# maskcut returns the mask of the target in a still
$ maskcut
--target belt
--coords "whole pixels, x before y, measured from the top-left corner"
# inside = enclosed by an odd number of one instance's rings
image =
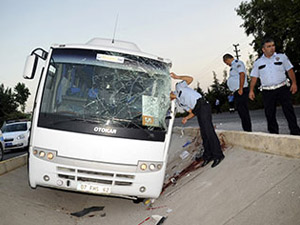
[[[198,102],[202,103],[200,104],[208,103],[208,101],[203,97],[200,98],[198,98],[197,101]]]
[[[285,81],[276,85],[268,86],[260,86],[259,89],[260,91],[265,90],[274,90],[286,85],[287,86],[289,87],[290,85],[290,83],[288,79],[285,80]]]
[[[197,103],[196,104],[192,110],[192,113],[196,115],[199,111],[203,104],[204,105],[209,104],[209,102],[203,97],[197,99]]]

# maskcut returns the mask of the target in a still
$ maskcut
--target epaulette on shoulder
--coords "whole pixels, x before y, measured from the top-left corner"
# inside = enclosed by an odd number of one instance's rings
[[[185,81],[183,80],[178,82],[177,81],[176,86],[179,84],[183,83]]]

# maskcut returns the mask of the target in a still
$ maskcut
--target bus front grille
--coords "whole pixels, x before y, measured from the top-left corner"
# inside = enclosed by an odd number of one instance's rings
[[[61,179],[67,180],[71,180],[83,182],[89,182],[108,185],[113,186],[130,186],[132,185],[135,178],[135,175],[131,174],[115,173],[111,172],[98,171],[82,169],[77,168],[65,167],[60,166],[58,167],[57,168],[57,176]]]

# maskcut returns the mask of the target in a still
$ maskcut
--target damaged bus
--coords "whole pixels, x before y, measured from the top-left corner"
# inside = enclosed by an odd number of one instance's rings
[[[169,147],[174,119],[174,107],[169,98],[171,83],[169,72],[171,61],[141,51],[134,43],[95,38],[85,44],[53,45],[48,52],[40,48],[35,49],[27,59],[23,76],[27,79],[33,79],[37,73],[39,81],[34,104],[28,162],[29,183],[32,188],[40,186],[105,195],[120,196],[139,200],[145,198],[157,198],[160,194],[163,184]]]

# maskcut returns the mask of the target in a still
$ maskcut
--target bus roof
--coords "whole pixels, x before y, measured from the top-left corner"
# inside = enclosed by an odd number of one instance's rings
[[[84,49],[103,50],[122,53],[134,55],[148,58],[160,61],[166,63],[171,64],[171,60],[162,58],[151,54],[146,53],[141,51],[137,45],[131,42],[116,40],[100,38],[93,38],[85,44],[55,44],[51,47],[54,48],[71,48]]]

